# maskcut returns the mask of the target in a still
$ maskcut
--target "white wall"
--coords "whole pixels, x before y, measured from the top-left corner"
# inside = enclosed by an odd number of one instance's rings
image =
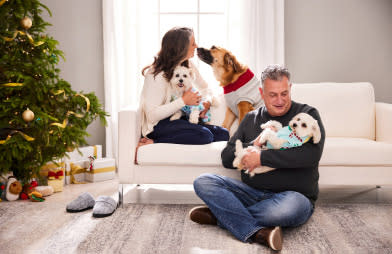
[[[369,81],[374,85],[375,89],[376,100],[385,102],[392,103],[392,83],[390,74],[392,70],[392,0],[337,0],[319,1],[297,0],[285,0],[285,62],[292,74],[294,83],[331,81],[342,82]],[[348,101],[355,98],[347,96]]]
[[[103,62],[103,45],[102,22],[102,0],[41,0],[52,12],[52,18],[47,13],[45,9],[42,14],[45,20],[53,25],[47,29],[47,33],[54,37],[59,43],[59,48],[64,52],[66,60],[59,63],[58,68],[61,70],[60,77],[69,82],[75,91],[94,92],[104,106],[104,85]],[[90,145],[100,144],[105,145],[105,128],[100,124],[99,119],[90,125],[86,130],[92,135],[86,139]]]
[[[392,103],[392,85],[390,79],[390,73],[392,69],[392,0],[331,0],[325,1],[285,0],[285,61],[293,76],[293,82],[321,82],[325,81],[344,82],[369,81],[375,86],[376,100]],[[64,51],[67,60],[58,64],[61,71],[61,77],[70,82],[74,90],[88,92],[93,91],[104,104],[103,55],[102,24],[102,0],[42,0],[52,11],[53,17],[44,16],[53,26],[48,28],[48,33],[60,42],[59,48]],[[92,136],[87,139],[90,144],[105,144],[105,130],[97,121],[89,126],[88,131]]]

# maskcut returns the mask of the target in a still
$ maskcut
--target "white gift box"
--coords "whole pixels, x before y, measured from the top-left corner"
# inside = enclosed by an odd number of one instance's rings
[[[79,153],[76,148],[74,151],[65,153],[69,156],[69,158],[65,157],[66,162],[78,161],[83,160],[88,160],[88,157],[91,156],[95,156],[96,159],[102,158],[102,146],[100,145],[94,145],[96,146],[91,146],[79,147],[79,151],[83,154],[79,154]]]
[[[111,158],[102,158],[94,160],[93,165],[93,169],[89,171],[86,171],[85,175],[85,179],[88,181],[92,182],[96,182],[108,180],[113,179],[115,176],[115,169],[116,171],[115,163],[115,159]],[[88,167],[90,162],[86,162],[86,167]]]
[[[71,184],[72,182],[71,170],[72,172],[73,170],[73,175],[76,183],[83,183],[85,180],[85,174],[86,168],[89,164],[89,160],[78,160],[80,161],[75,161],[66,163],[66,174],[65,180],[66,184]]]

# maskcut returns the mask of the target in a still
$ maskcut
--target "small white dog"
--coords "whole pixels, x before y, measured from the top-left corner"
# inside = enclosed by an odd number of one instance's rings
[[[182,97],[183,93],[191,87],[193,91],[197,91],[192,84],[195,78],[194,74],[191,69],[184,66],[178,65],[173,72],[173,76],[170,81],[171,89],[169,89],[167,96],[169,96],[168,100],[171,101],[176,99]],[[187,105],[180,110],[173,114],[170,119],[171,121],[175,120],[180,119],[183,113],[189,114],[189,122],[196,124],[199,122],[200,112],[204,110],[203,101],[205,100],[202,100],[199,105],[193,106],[187,106]],[[210,110],[205,114],[206,118],[201,119],[206,123],[210,122],[211,117]]]
[[[283,127],[281,123],[272,120],[260,126],[263,130],[253,143],[257,141],[257,143],[262,145],[262,147],[254,146],[243,148],[241,140],[236,140],[236,147],[235,158],[232,165],[240,170],[244,169],[241,163],[243,156],[248,153],[254,151],[259,151],[262,149],[286,149],[300,146],[305,143],[311,138],[313,138],[313,143],[318,144],[321,138],[321,132],[317,121],[313,117],[306,113],[299,113],[289,122],[289,126]],[[275,169],[267,166],[262,166],[254,169],[249,175],[253,177],[255,174],[268,172]]]

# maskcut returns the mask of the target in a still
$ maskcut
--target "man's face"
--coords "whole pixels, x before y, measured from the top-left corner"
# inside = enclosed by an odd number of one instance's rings
[[[287,78],[288,77],[284,77],[278,81],[267,79],[264,82],[264,90],[260,89],[261,96],[264,101],[266,107],[268,112],[272,116],[282,116],[287,113],[291,106],[291,84]]]

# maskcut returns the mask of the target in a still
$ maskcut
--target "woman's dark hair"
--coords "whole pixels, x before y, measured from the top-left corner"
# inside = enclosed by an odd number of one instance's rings
[[[184,27],[174,27],[165,34],[162,39],[161,49],[159,52],[157,57],[154,57],[154,62],[150,65],[143,68],[142,73],[143,77],[145,75],[145,71],[152,66],[154,69],[154,77],[163,70],[164,74],[163,75],[168,81],[172,78],[175,67],[180,64],[189,68],[189,64],[188,60],[182,61],[185,59],[188,52],[190,41],[194,31],[190,28]]]

